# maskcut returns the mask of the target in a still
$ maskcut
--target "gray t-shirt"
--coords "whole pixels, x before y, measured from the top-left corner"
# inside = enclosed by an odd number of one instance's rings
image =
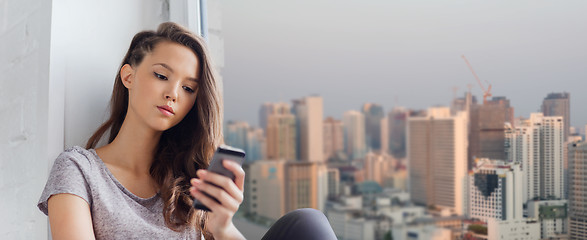
[[[166,227],[163,215],[163,202],[159,194],[149,198],[141,198],[128,191],[111,173],[93,149],[87,150],[77,146],[68,149],[59,155],[54,164],[44,190],[37,206],[43,213],[48,214],[48,207],[47,202],[50,196],[62,193],[67,193],[77,195],[89,203],[94,231],[96,239],[199,239],[200,235],[193,227],[183,232],[176,232]]]

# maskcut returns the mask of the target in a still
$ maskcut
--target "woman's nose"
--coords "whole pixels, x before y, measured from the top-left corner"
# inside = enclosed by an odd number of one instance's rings
[[[167,95],[166,98],[167,99],[172,101],[173,102],[177,101],[176,100],[176,99],[169,95]]]
[[[166,94],[165,93],[165,98],[172,101],[172,102],[176,102],[179,91],[182,88],[178,85],[180,84],[169,84],[172,86],[169,86],[169,87]]]

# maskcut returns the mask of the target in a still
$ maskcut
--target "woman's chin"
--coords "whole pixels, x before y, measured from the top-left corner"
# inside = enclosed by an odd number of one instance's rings
[[[173,127],[174,125],[171,123],[167,122],[163,123],[159,122],[160,123],[151,124],[151,128],[154,130],[158,132],[162,132],[167,130]]]

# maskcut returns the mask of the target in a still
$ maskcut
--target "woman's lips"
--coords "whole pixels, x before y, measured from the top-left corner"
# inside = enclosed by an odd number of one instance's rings
[[[166,105],[162,105],[164,106],[159,106],[157,107],[163,114],[167,116],[171,116],[174,115],[173,109],[170,107]]]

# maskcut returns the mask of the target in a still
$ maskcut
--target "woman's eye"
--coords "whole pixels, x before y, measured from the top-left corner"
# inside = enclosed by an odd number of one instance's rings
[[[194,93],[195,92],[192,88],[185,86],[184,85],[183,89],[190,93]]]
[[[154,71],[154,75],[158,78],[162,80],[167,80],[169,79],[165,76],[161,74],[159,74],[155,72]]]

